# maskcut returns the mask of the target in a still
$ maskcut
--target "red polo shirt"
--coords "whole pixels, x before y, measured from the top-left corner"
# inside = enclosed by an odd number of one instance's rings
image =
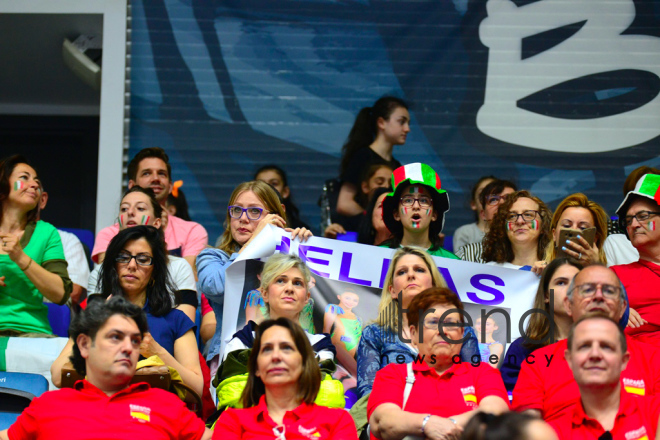
[[[271,440],[279,438],[275,432],[283,433],[286,440],[357,440],[357,434],[355,424],[348,412],[343,409],[325,407],[316,405],[303,403],[292,411],[287,411],[284,416],[282,425],[278,426],[271,418],[268,413],[265,396],[262,396],[257,406],[244,409],[236,409],[230,408],[224,411],[218,420],[214,428],[213,439],[224,440]]]
[[[185,407],[184,403],[175,395],[166,391],[152,388],[146,383],[135,384],[109,397],[99,389],[87,381],[77,381],[73,388],[50,391],[33,400],[8,430],[9,440],[47,439],[51,440],[122,439],[185,439],[196,440],[201,438],[205,429],[203,421]]]
[[[528,356],[530,363],[524,360],[513,394],[512,408],[517,411],[536,409],[541,411],[543,419],[550,421],[556,418],[564,411],[579,400],[579,389],[564,357],[567,344],[566,339],[536,350]],[[627,368],[620,374],[626,391],[636,395],[654,395],[660,393],[660,351],[654,346],[639,342],[630,337],[626,336],[630,358]]]
[[[622,386],[619,410],[616,416],[613,428],[609,431],[613,440],[654,440],[658,424],[658,419],[660,415],[660,397],[636,397],[624,391]],[[585,440],[597,439],[606,432],[598,421],[591,418],[585,414],[582,404],[579,400],[559,417],[550,423],[557,433],[560,439]]]
[[[476,409],[483,398],[487,396],[495,396],[499,397],[508,404],[508,396],[499,371],[483,362],[476,367],[468,363],[453,364],[449,369],[440,375],[425,362],[415,362],[412,369],[415,374],[415,381],[405,408],[407,412],[436,415],[442,417],[448,417]],[[406,364],[389,364],[376,373],[373,388],[368,400],[367,413],[369,418],[378,406],[385,403],[391,403],[403,407],[403,395],[406,382],[407,370]],[[371,438],[376,439],[372,434]]]
[[[641,260],[629,264],[612,266],[611,268],[619,278],[625,287],[630,307],[635,310],[649,323],[637,328],[626,327],[625,332],[639,340],[653,345],[660,346],[660,303],[656,294],[660,288],[660,266],[649,261]]]

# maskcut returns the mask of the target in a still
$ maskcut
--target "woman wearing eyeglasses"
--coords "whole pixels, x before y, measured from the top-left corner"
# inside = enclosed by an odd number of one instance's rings
[[[389,364],[377,372],[367,408],[371,439],[402,439],[408,436],[431,439],[459,439],[463,428],[474,414],[480,412],[499,414],[509,410],[508,397],[499,371],[482,362],[476,365],[469,362],[458,362],[462,346],[461,339],[464,327],[463,314],[458,312],[465,309],[457,294],[445,287],[434,287],[421,292],[412,299],[407,310],[410,338],[418,351],[417,361],[406,364]]]
[[[122,296],[132,303],[142,307],[147,317],[149,329],[140,347],[140,354],[146,358],[156,355],[167,365],[177,370],[185,384],[189,386],[201,396],[203,392],[203,380],[194,330],[195,325],[182,311],[173,308],[172,299],[173,286],[168,273],[167,264],[168,258],[162,236],[158,229],[151,226],[140,225],[120,231],[109,243],[100,273],[100,294],[90,296],[90,302],[111,296]],[[70,339],[51,369],[54,384],[60,387],[62,366],[69,360],[74,342]]]
[[[420,163],[413,163],[397,168],[392,175],[394,190],[383,199],[383,220],[393,237],[379,246],[397,249],[402,246],[414,246],[424,249],[431,255],[449,258],[458,259],[454,254],[442,248],[442,241],[439,235],[444,225],[444,215],[449,209],[449,198],[447,192],[441,188],[440,178],[430,166]]]
[[[206,249],[199,254],[196,261],[198,277],[198,288],[205,294],[215,313],[217,322],[215,334],[210,343],[210,349],[207,358],[210,364],[211,372],[214,376],[219,361],[218,356],[221,343],[221,335],[225,286],[225,270],[261,231],[270,224],[291,232],[291,239],[299,238],[304,241],[313,234],[305,228],[287,229],[285,212],[276,192],[270,185],[264,182],[255,180],[239,184],[231,194],[225,224],[225,230],[217,248]]]
[[[551,241],[550,226],[551,212],[540,199],[523,190],[510,194],[499,208],[492,221],[489,230],[484,239],[482,258],[487,264],[516,269],[531,270],[535,263],[543,259],[546,246]]]
[[[478,196],[480,203],[481,209],[479,213],[480,220],[483,220],[484,226],[484,232],[480,240],[477,242],[467,244],[458,248],[454,240],[454,248],[458,257],[465,261],[484,263],[481,258],[483,249],[482,242],[485,235],[488,231],[493,218],[499,207],[503,203],[508,195],[518,190],[515,185],[511,181],[496,179],[485,186],[481,191]]]
[[[153,226],[162,232],[164,228],[162,216],[163,209],[156,199],[155,194],[151,188],[143,188],[137,185],[126,191],[119,205],[118,222],[120,231],[129,228],[141,225]],[[174,291],[179,295],[177,308],[185,313],[194,322],[198,303],[196,284],[192,268],[184,258],[169,255],[167,264],[169,274],[173,283]],[[99,282],[99,272],[102,265],[96,265],[89,278],[87,289],[89,295],[101,292]]]
[[[630,319],[626,333],[643,342],[660,345],[660,304],[657,293],[660,288],[660,198],[660,174],[645,174],[638,181],[634,190],[629,192],[616,212],[619,217],[621,228],[625,230],[627,236],[639,253],[639,260],[630,264],[616,265],[611,267],[622,282],[628,295],[630,308]]]

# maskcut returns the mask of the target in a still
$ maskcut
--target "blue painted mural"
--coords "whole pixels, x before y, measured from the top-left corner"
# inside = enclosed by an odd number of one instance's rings
[[[254,170],[265,163],[277,163],[288,172],[293,195],[305,221],[318,226],[320,213],[316,204],[324,181],[337,176],[341,148],[358,110],[388,93],[411,102],[412,130],[405,145],[394,149],[394,156],[403,163],[422,161],[434,167],[450,194],[451,210],[446,219],[446,233],[473,219],[465,201],[471,185],[480,175],[491,174],[515,180],[521,188],[527,188],[553,206],[567,194],[582,190],[612,213],[622,197],[621,188],[626,173],[640,164],[660,166],[660,2],[649,0],[537,0],[370,1],[366,0],[134,0],[132,6],[130,155],[147,146],[162,146],[172,158],[174,180],[182,179],[193,219],[205,225],[212,242],[221,232],[228,198],[235,184],[251,178]]]

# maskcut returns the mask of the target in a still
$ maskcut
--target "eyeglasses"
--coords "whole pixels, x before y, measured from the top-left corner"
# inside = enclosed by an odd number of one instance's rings
[[[621,290],[620,286],[615,286],[607,284],[588,283],[584,283],[584,284],[573,287],[582,297],[587,298],[594,296],[599,286],[604,297],[611,299],[619,297]]]
[[[494,194],[486,197],[486,204],[492,206],[494,206],[502,202],[506,199],[507,195],[498,195]]]
[[[405,207],[412,207],[416,200],[419,204],[420,208],[428,208],[432,206],[432,198],[424,196],[417,198],[410,196],[403,196],[400,201],[401,205]]]
[[[506,221],[512,223],[517,222],[518,218],[522,217],[525,222],[530,222],[534,220],[540,212],[533,210],[527,210],[520,214],[513,212],[509,212],[506,216]]]
[[[438,330],[440,325],[442,325],[444,332],[458,329],[462,327],[461,323],[457,321],[447,319],[447,320],[441,322],[439,318],[429,317],[423,321],[423,324],[426,329],[433,330]]]
[[[258,220],[262,215],[264,209],[257,207],[253,207],[243,208],[239,206],[232,205],[228,207],[228,212],[231,218],[238,219],[242,217],[243,213],[246,213],[248,220]],[[268,213],[270,211],[265,211]]]
[[[656,215],[660,215],[660,212],[644,211],[640,211],[635,214],[636,215],[625,216],[624,222],[625,221],[625,226],[629,226],[632,224],[633,218],[636,218],[640,223],[647,220],[651,217]]]
[[[126,264],[130,264],[131,260],[135,259],[136,263],[141,266],[151,266],[153,263],[153,259],[151,256],[144,254],[133,255],[126,253],[120,253],[115,259],[115,263]]]

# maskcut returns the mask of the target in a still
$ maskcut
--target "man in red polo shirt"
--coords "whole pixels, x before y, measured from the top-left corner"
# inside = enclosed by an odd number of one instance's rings
[[[146,317],[140,308],[119,297],[115,297],[105,302],[98,301],[91,304],[71,323],[70,334],[75,342],[71,359],[76,370],[87,379],[76,382],[73,388],[48,392],[33,400],[9,429],[0,432],[0,440],[47,439],[55,440],[112,439],[187,439],[192,440],[211,439],[211,431],[205,427],[203,421],[190,412],[176,395],[163,390],[150,388],[145,382],[129,385],[135,373],[143,335],[148,331]]]
[[[550,423],[561,439],[571,439],[575,440],[605,438],[627,440],[658,438],[658,420],[660,413],[660,397],[639,397],[626,392],[622,386],[621,375],[628,365],[630,354],[627,350],[626,336],[614,320],[603,314],[587,314],[578,320],[569,332],[565,357],[579,389],[580,399],[559,417]]]
[[[518,411],[530,410],[547,421],[553,420],[579,399],[579,389],[563,356],[567,345],[564,340],[534,351],[527,361],[523,363],[513,395],[512,408]],[[620,282],[613,271],[602,265],[591,265],[579,272],[571,282],[564,304],[568,314],[576,321],[590,311],[603,313],[618,322],[627,308]],[[660,352],[656,347],[627,338],[627,342],[630,359],[628,366],[622,374],[622,379],[625,391],[635,395],[654,395],[660,392]]]

